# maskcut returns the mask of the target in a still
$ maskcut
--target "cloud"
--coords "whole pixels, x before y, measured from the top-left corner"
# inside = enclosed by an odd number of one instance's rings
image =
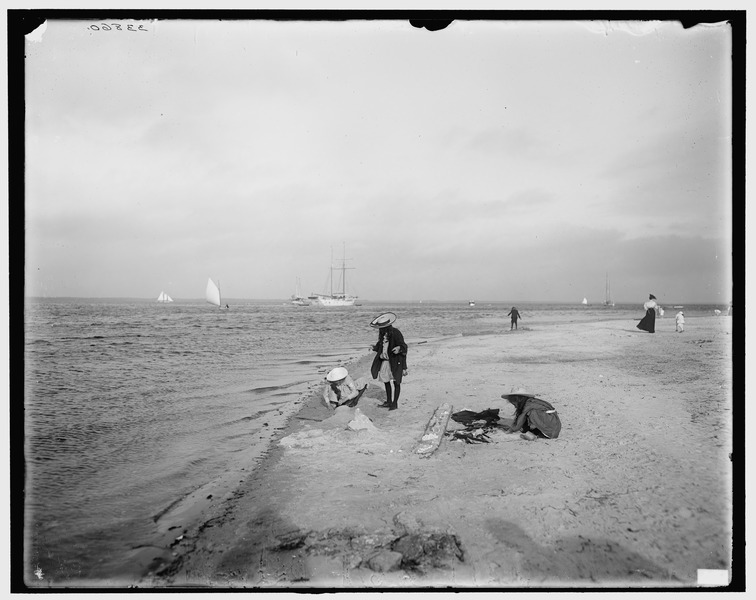
[[[698,274],[720,283],[711,254],[729,245],[728,125],[713,92],[727,89],[721,35],[692,44],[687,36],[582,35],[583,27],[461,22],[427,36],[407,23],[191,22],[156,21],[142,38],[94,36],[80,30],[81,23],[52,21],[42,42],[29,48],[27,202],[30,265],[39,268],[47,292],[71,280],[94,295],[157,295],[165,280],[174,282],[174,297],[200,297],[208,274],[221,279],[232,294],[244,297],[286,297],[299,276],[305,289],[319,289],[328,271],[331,247],[338,258],[343,246],[356,269],[348,275],[365,298],[508,298],[556,300],[602,294],[606,270],[629,299],[648,285],[683,289],[685,270],[690,294],[697,294]]]

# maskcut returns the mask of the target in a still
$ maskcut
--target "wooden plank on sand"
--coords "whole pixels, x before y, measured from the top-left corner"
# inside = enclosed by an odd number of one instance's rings
[[[423,457],[429,457],[438,447],[446,429],[452,411],[452,407],[449,403],[444,403],[437,408],[427,425],[424,434],[414,452]]]

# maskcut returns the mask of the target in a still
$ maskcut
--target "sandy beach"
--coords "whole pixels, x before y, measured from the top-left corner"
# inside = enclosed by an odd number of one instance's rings
[[[247,475],[208,502],[198,502],[190,519],[166,530],[166,547],[138,586],[197,586],[270,589],[451,587],[456,589],[518,587],[695,587],[699,569],[730,570],[732,551],[732,318],[712,317],[688,318],[685,333],[675,333],[673,318],[658,319],[656,334],[646,334],[626,320],[555,324],[479,336],[461,336],[410,344],[407,374],[397,412],[377,407],[385,398],[383,386],[369,378],[372,351],[348,366],[351,376],[371,381],[357,408],[326,409],[320,402],[321,381],[314,382],[298,411],[283,424],[263,461],[241,467]],[[452,411],[498,409],[503,423],[511,421],[512,407],[499,396],[521,386],[554,404],[563,425],[558,439],[529,442],[496,428],[488,433],[489,443],[468,444],[445,434],[430,456],[416,452],[436,409],[447,403]],[[449,419],[447,432],[464,427]]]

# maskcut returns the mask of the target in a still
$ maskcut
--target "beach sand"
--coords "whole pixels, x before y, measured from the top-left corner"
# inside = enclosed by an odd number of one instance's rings
[[[372,382],[357,407],[330,412],[318,400],[323,383],[314,381],[302,407],[279,432],[267,456],[220,502],[203,507],[197,524],[173,530],[169,561],[156,561],[139,586],[208,586],[218,588],[382,588],[449,587],[453,589],[519,587],[688,587],[696,585],[698,569],[730,570],[732,554],[732,318],[722,317],[688,318],[685,333],[675,333],[673,318],[657,320],[657,334],[643,333],[627,320],[560,324],[502,332],[483,336],[463,336],[411,344],[398,411],[377,407],[385,398],[383,386],[369,378],[372,351],[349,366],[350,374]],[[469,444],[445,436],[430,457],[415,453],[435,410],[446,402],[454,411],[498,408],[503,422],[510,422],[513,408],[499,396],[521,385],[556,406],[563,425],[558,439],[529,441],[497,429],[489,432],[490,443]],[[349,430],[354,417],[369,418],[368,429]],[[450,419],[446,431],[463,428]]]

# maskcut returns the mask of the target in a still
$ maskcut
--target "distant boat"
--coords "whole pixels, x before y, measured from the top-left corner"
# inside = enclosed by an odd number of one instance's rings
[[[298,277],[296,283],[296,287],[295,294],[291,296],[291,304],[298,306],[309,306],[310,304],[309,299],[302,297],[300,291],[300,283]]]
[[[168,294],[163,291],[162,290],[159,296],[158,295],[157,302],[160,303],[168,303],[173,302],[173,300]]]
[[[341,291],[334,293],[333,286],[333,273],[334,269],[333,262],[333,250],[331,254],[330,283],[330,294],[314,294],[309,297],[315,304],[326,307],[336,307],[353,306],[358,297],[346,294],[345,271],[347,271],[345,253],[345,244],[344,246],[344,255],[341,266],[335,270],[341,270],[342,274],[341,281]]]
[[[714,312],[716,316],[719,316],[720,315],[722,311],[718,309],[714,309]]]
[[[585,305],[589,305],[588,304],[587,298],[584,297],[581,303],[581,304]]]
[[[469,302],[469,306],[472,307],[476,306],[475,305],[475,301],[474,300],[470,300]]]
[[[610,307],[614,307],[616,305],[612,299],[610,288],[609,277],[607,271],[606,278],[606,294],[604,304],[604,306]]]
[[[206,287],[206,298],[207,302],[215,305],[221,308],[221,295],[219,281],[217,285],[210,277]],[[223,308],[227,309],[229,305],[225,304],[227,305]]]

